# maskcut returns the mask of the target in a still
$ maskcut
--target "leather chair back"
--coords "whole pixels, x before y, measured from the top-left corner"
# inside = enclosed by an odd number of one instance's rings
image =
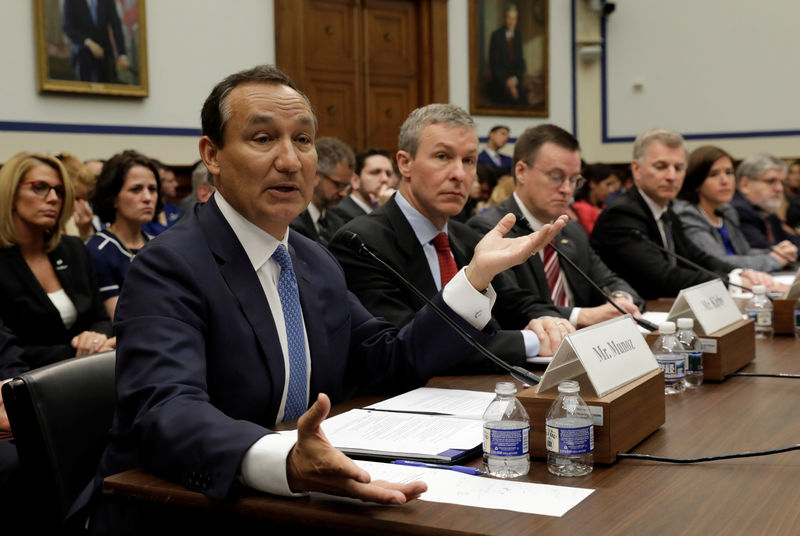
[[[40,533],[62,533],[64,519],[76,497],[92,479],[108,439],[116,402],[115,385],[115,351],[111,351],[83,357],[73,358],[27,372],[3,385],[2,392],[35,518]]]

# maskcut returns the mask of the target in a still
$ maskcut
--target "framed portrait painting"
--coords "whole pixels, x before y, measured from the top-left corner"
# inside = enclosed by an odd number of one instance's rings
[[[34,0],[36,52],[38,87],[40,92],[65,92],[117,96],[146,97],[148,93],[145,0]]]
[[[474,115],[505,115],[546,117],[549,113],[548,55],[548,0],[520,0],[516,2],[499,0],[470,0],[470,112]]]

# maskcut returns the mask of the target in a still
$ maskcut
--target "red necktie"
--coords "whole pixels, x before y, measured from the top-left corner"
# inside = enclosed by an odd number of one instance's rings
[[[509,56],[509,58],[512,62],[514,59],[514,52],[513,37],[508,37],[507,40]]]
[[[455,276],[458,271],[457,266],[451,252],[448,237],[446,233],[440,233],[431,240],[436,250],[439,265],[442,288]]]
[[[560,268],[558,256],[553,248],[549,244],[545,247],[544,254],[544,269],[552,299],[553,304],[557,306],[563,306],[565,307],[569,305],[566,293],[564,286],[563,273]]]

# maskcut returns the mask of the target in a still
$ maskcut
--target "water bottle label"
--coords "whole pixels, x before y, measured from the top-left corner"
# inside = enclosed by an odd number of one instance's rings
[[[530,426],[519,428],[508,429],[500,428],[490,428],[484,425],[483,432],[483,450],[484,454],[494,456],[506,456],[513,457],[529,455],[529,440]]]
[[[702,352],[687,352],[687,367],[686,372],[695,372],[695,373],[703,371],[703,367]]]
[[[747,313],[749,318],[754,319],[756,327],[764,327],[771,328],[773,325],[773,310],[748,310]]]
[[[594,444],[593,425],[571,428],[563,427],[559,427],[548,424],[546,426],[546,448],[548,452],[556,454],[569,455],[575,455],[588,454],[593,452]]]
[[[660,368],[664,371],[665,381],[674,381],[683,380],[685,377],[685,360],[683,354],[659,354],[655,356]]]

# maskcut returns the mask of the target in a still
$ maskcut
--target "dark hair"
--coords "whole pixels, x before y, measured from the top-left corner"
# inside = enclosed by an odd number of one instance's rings
[[[379,148],[369,148],[355,155],[355,170],[356,175],[360,175],[363,170],[367,159],[372,156],[379,155],[388,158],[394,169],[395,165],[394,160],[390,152],[387,150]]]
[[[598,184],[612,175],[616,175],[615,171],[611,166],[600,163],[585,165],[581,171],[581,175],[587,180],[582,187],[574,193],[574,200],[586,200],[589,198],[590,188],[590,183]]]
[[[231,74],[216,85],[204,103],[201,114],[202,134],[206,136],[219,148],[224,147],[224,129],[231,115],[231,111],[227,101],[232,90],[239,85],[247,83],[261,83],[287,86],[297,92],[307,103],[313,116],[315,131],[317,127],[317,119],[312,105],[307,96],[301,92],[290,77],[273,65],[260,65],[250,69]]]
[[[542,145],[549,142],[568,150],[573,151],[580,151],[580,146],[578,140],[571,134],[565,130],[553,124],[544,124],[526,129],[518,138],[515,144],[513,158],[512,171],[514,170],[518,161],[524,161],[532,165],[538,156],[538,152]]]
[[[733,158],[724,150],[716,146],[706,145],[696,149],[689,155],[686,175],[680,191],[678,194],[678,198],[695,205],[699,202],[699,198],[698,191],[707,177],[712,166],[719,158],[728,157],[733,164]]]
[[[133,166],[144,166],[153,172],[156,182],[156,191],[160,192],[161,184],[157,167],[148,157],[134,150],[127,150],[113,156],[104,164],[91,200],[93,210],[103,223],[113,223],[116,218],[116,210],[114,206],[114,200],[121,190],[128,172]],[[162,202],[159,192],[153,217],[154,220],[162,209]]]
[[[489,134],[491,134],[501,129],[505,129],[509,131],[510,133],[510,128],[504,125],[497,125],[493,127],[490,130]]]

